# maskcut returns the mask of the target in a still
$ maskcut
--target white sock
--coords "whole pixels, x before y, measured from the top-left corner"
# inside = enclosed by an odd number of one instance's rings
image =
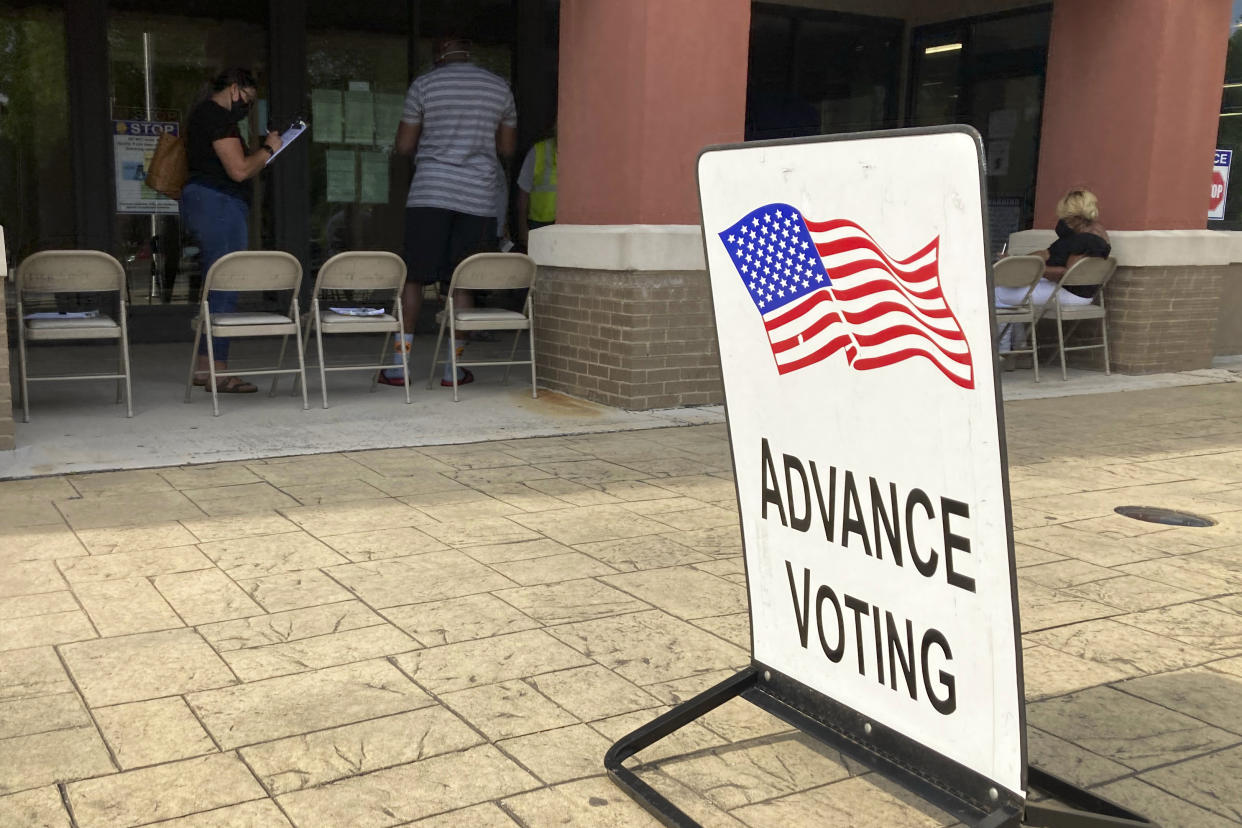
[[[407,334],[403,333],[398,337],[394,337],[393,346],[392,363],[398,367],[394,369],[385,369],[385,376],[391,379],[399,379],[402,375],[401,368],[403,354],[408,354],[412,348],[412,334]]]
[[[455,339],[453,343],[456,353],[457,358],[460,359],[464,351],[466,344],[466,340],[462,339]],[[442,379],[447,382],[452,382],[453,378],[451,362],[446,361]],[[460,382],[465,376],[464,369],[458,368],[458,381]]]

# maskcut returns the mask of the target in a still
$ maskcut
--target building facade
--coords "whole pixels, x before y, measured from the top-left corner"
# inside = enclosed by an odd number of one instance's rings
[[[1098,192],[1120,264],[1113,299],[1115,368],[1136,373],[1206,366],[1216,354],[1242,353],[1242,254],[1232,229],[1242,227],[1242,186],[1224,198],[1223,221],[1207,220],[1214,149],[1242,148],[1242,50],[1232,37],[1240,10],[1229,0],[587,0],[362,0],[345,5],[318,0],[152,2],[148,0],[0,0],[0,222],[5,227],[10,264],[41,248],[84,247],[113,252],[130,272],[133,340],[187,339],[200,272],[175,210],[126,176],[143,161],[143,125],[180,124],[205,80],[225,65],[248,65],[259,73],[263,100],[251,116],[251,131],[310,115],[315,137],[292,148],[259,184],[251,229],[252,246],[290,251],[311,274],[326,257],[347,249],[399,249],[409,164],[390,153],[399,101],[411,77],[429,66],[431,38],[455,32],[475,40],[475,59],[512,82],[519,110],[519,153],[543,135],[559,115],[559,224],[532,233],[531,251],[541,265],[539,300],[541,376],[552,388],[630,409],[719,402],[720,386],[699,231],[694,165],[698,150],[709,144],[949,123],[974,125],[986,142],[991,244],[1039,247],[1061,193],[1080,185]]]

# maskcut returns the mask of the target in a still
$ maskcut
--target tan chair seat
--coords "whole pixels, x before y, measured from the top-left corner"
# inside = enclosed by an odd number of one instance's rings
[[[997,307],[995,312],[997,319],[1028,319],[1033,315],[1034,311],[1031,307],[1020,308],[1008,307]]]
[[[217,326],[271,325],[271,324],[292,323],[291,319],[287,316],[280,314],[268,312],[236,312],[232,313],[212,313],[212,323]]]
[[[42,329],[54,329],[62,331],[80,328],[118,328],[118,324],[110,317],[106,315],[100,315],[93,318],[80,318],[48,319],[44,318],[24,320],[27,327],[32,331]]]
[[[43,319],[25,320],[26,329],[25,334],[28,341],[63,341],[101,339],[116,339],[121,337],[122,333],[120,326],[112,319],[105,315],[93,318]]]
[[[326,328],[331,326],[344,324],[353,325],[361,324],[374,326],[381,325],[391,326],[397,322],[396,316],[389,314],[366,316],[358,316],[336,313],[332,311],[320,311],[320,322]]]
[[[491,321],[523,321],[527,318],[520,312],[496,308],[472,308],[457,311],[455,317],[458,322]]]
[[[524,329],[529,327],[529,321],[525,314],[514,311],[496,308],[473,308],[456,311],[454,320],[455,326],[463,330],[509,330]]]
[[[1105,314],[1104,308],[1096,304],[1086,305],[1063,305],[1061,307],[1061,318],[1070,320],[1103,318]]]

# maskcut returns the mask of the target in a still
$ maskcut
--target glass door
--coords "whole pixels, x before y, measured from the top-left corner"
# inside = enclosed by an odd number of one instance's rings
[[[1051,12],[1046,8],[920,27],[913,32],[908,122],[916,126],[966,122],[984,137],[993,253],[998,252],[1010,233],[1032,226],[1038,149]]]
[[[431,68],[432,39],[451,32],[472,39],[472,61],[510,81],[512,60],[513,4],[508,0],[420,0],[415,22],[406,4],[375,0],[357,0],[346,7],[328,0],[315,0],[308,6],[307,63],[309,94],[307,109],[311,126],[310,170],[310,262],[313,271],[334,254],[351,250],[385,250],[401,253],[404,246],[404,212],[411,171],[410,161],[392,152],[412,69],[415,76]],[[416,21],[417,36],[409,35]]]
[[[129,275],[130,302],[135,306],[196,303],[203,276],[193,240],[185,236],[176,202],[150,190],[144,185],[145,169],[161,130],[180,132],[192,108],[210,92],[209,81],[224,68],[244,65],[258,76],[261,96],[265,95],[266,27],[258,21],[149,14],[141,11],[115,11],[109,15],[108,36],[116,200],[116,254]],[[270,212],[261,177],[257,180],[251,214],[251,247],[272,245],[265,213]],[[242,126],[243,140],[252,145],[266,125],[266,101],[262,100]]]
[[[311,127],[309,172],[310,192],[310,265],[313,273],[330,256],[349,250],[388,250],[399,254],[402,250],[405,199],[404,182],[408,181],[409,161],[392,153],[408,80],[409,9],[398,3],[364,2],[365,12],[322,1],[311,3],[308,10],[307,63],[309,98],[306,109]]]

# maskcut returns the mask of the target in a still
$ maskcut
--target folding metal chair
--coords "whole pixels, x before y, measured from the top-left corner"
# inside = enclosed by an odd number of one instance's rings
[[[441,320],[427,387],[432,387],[437,368],[447,362],[452,366],[454,402],[458,401],[457,368],[492,365],[506,365],[504,381],[508,381],[509,366],[529,363],[531,374],[531,396],[537,398],[533,309],[533,295],[537,268],[533,259],[521,253],[481,253],[470,256],[459,264],[453,274],[448,293],[446,308]],[[457,360],[456,350],[450,343],[448,360],[437,358],[447,328],[451,340],[456,340],[458,331],[482,331],[515,330],[514,339],[508,360],[461,362]],[[493,291],[519,288],[528,292],[521,312],[498,308],[457,308],[454,299],[456,291]],[[522,331],[528,331],[530,340],[530,360],[513,360]]]
[[[372,392],[377,386],[378,370],[395,367],[389,364],[326,365],[323,344],[324,334],[385,333],[381,361],[392,336],[403,333],[404,323],[401,295],[406,280],[406,267],[401,257],[389,252],[358,251],[337,254],[324,263],[318,272],[312,297],[310,313],[305,316],[306,329],[303,335],[303,348],[308,347],[310,328],[314,328],[318,354],[323,407],[328,408],[326,372],[368,370],[376,372],[371,387]],[[366,291],[387,292],[391,294],[382,303],[392,309],[377,315],[366,316],[335,312],[325,304],[323,294],[328,291]],[[401,367],[405,388],[405,402],[411,403],[407,349],[403,350]]]
[[[126,403],[126,417],[132,417],[132,388],[128,341],[124,267],[114,257],[99,251],[83,250],[79,251],[48,251],[33,254],[23,261],[17,271],[16,286],[20,387],[24,421],[30,422],[28,383],[35,381],[75,381],[87,379],[117,379],[117,404],[121,402],[123,392]],[[118,364],[116,373],[99,373],[61,376],[30,376],[27,361],[27,341],[77,341],[115,338],[118,345]],[[55,294],[84,292],[117,293],[118,320],[102,312],[93,312],[88,316],[41,316],[26,319],[26,293]]]
[[[309,409],[306,394],[302,339],[297,302],[302,273],[301,265],[293,255],[278,251],[241,251],[225,255],[213,264],[204,279],[199,314],[195,322],[195,334],[186,386],[185,402],[190,402],[199,342],[205,334],[207,345],[209,389],[212,395],[213,417],[219,414],[214,338],[221,337],[230,339],[271,336],[282,336],[280,355],[275,367],[240,371],[228,370],[231,376],[297,374],[301,381],[303,409]],[[291,291],[288,315],[270,312],[242,312],[212,313],[207,302],[211,290],[253,293],[265,291]],[[282,366],[289,335],[295,336],[299,367],[285,370]],[[275,391],[275,381],[270,392]]]
[[[1111,375],[1106,311],[1104,302],[1105,287],[1115,272],[1118,262],[1113,258],[1084,257],[1075,262],[1066,272],[1059,284],[1063,288],[1070,286],[1098,286],[1092,298],[1091,304],[1079,305],[1062,304],[1058,290],[1049,304],[1055,312],[1062,379],[1067,381],[1066,352],[1102,348],[1104,352],[1105,374]],[[1066,346],[1064,342],[1082,320],[1098,319],[1101,323],[1102,344]],[[1063,321],[1072,321],[1068,334],[1063,328]]]
[[[1027,334],[1022,342],[1012,343],[1018,345],[1000,353],[1008,354],[1032,354],[1034,381],[1039,382],[1038,348],[1036,327],[1044,308],[1033,305],[1032,293],[1045,272],[1045,261],[1037,256],[1015,256],[1002,259],[993,266],[994,286],[1025,290],[1021,302],[1004,307],[996,306],[995,313],[999,331],[1003,333],[1004,328],[1009,325],[1026,325]],[[1029,336],[1030,348],[1021,347]]]

